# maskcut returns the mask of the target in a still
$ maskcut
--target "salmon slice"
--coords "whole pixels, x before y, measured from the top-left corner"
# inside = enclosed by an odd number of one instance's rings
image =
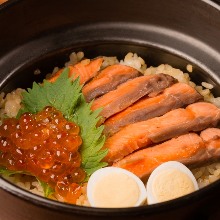
[[[212,162],[220,158],[220,129],[216,128],[209,128],[201,132],[200,136],[194,133],[186,134],[170,140],[159,145],[141,150],[134,153],[113,164],[113,166],[120,167],[128,170],[132,172],[141,178],[146,179],[156,167],[165,162],[172,161],[178,161],[190,167],[196,167],[202,164],[212,161]]]
[[[103,58],[97,58],[95,59],[90,61],[88,60],[84,60],[78,63],[73,66],[68,66],[70,71],[69,73],[69,77],[71,77],[74,79],[76,79],[78,77],[80,77],[80,84],[84,84],[85,83],[95,76],[97,75],[98,71],[99,71],[103,61]],[[56,80],[59,76],[62,73],[63,69],[61,69],[52,76],[48,81],[53,82],[57,81]]]
[[[220,109],[213,104],[205,102],[199,102],[190,105],[185,108],[187,109],[177,109],[167,113],[163,116],[148,120],[149,125],[155,122],[155,125],[148,128],[148,136],[154,143],[158,143],[183,134],[192,131],[200,131],[205,129],[209,127],[215,127],[218,123],[220,119]]]
[[[216,128],[209,128],[203,131],[202,131],[200,135],[204,142],[207,148],[208,153],[213,160],[219,159],[220,155],[220,129]]]
[[[190,105],[185,109],[181,108],[173,110],[160,117],[153,118],[145,121],[135,123],[127,126],[122,129],[111,137],[106,140],[104,147],[108,149],[108,153],[104,160],[110,163],[115,162],[121,159],[136,150],[152,145],[153,143],[157,143],[171,139],[180,135],[185,134],[191,131],[200,131],[212,126],[215,127],[220,119],[220,110],[214,105],[210,103],[203,102],[199,102]]]
[[[117,89],[110,92],[97,99],[94,101],[92,106],[92,110],[95,110],[99,108],[103,108],[103,109],[100,114],[103,118],[103,120],[123,110],[144,96],[148,95],[149,96],[155,96],[161,92],[166,88],[170,86],[175,83],[176,83],[176,80],[172,77],[168,75],[162,74],[158,74],[156,75],[151,75],[138,77],[134,79],[124,83],[117,88]]]
[[[202,97],[195,89],[188,85],[183,83],[177,83],[166,89],[164,91],[162,94],[155,97],[149,98],[144,98],[125,110],[111,117],[105,121],[104,134],[107,136],[111,136],[125,126],[131,124],[141,121],[148,120],[148,119],[160,116],[174,109],[182,107],[193,103],[202,100]]]
[[[125,82],[130,79],[140,76],[140,73],[135,69],[131,67],[119,64],[115,64],[107,67],[99,73],[97,77],[96,77],[90,82],[86,85],[84,86],[83,90],[82,90],[87,102],[89,102],[96,98],[101,96],[115,89],[121,84]]]
[[[146,180],[154,169],[164,162],[173,161],[177,161],[181,162],[186,165],[190,165],[198,162],[203,161],[208,159],[208,155],[206,151],[206,147],[201,137],[194,133],[189,133],[170,140],[163,143],[159,145],[141,150],[136,152],[113,164],[113,166],[123,168],[130,171],[135,174],[142,179]]]

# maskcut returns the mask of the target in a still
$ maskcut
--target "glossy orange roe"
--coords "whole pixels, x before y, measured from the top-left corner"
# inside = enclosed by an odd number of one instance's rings
[[[0,127],[0,165],[5,167],[10,170],[23,171],[30,173],[50,185],[58,196],[63,198],[65,202],[75,203],[77,198],[81,195],[81,188],[79,183],[83,181],[86,176],[84,170],[80,168],[81,162],[81,157],[78,151],[79,147],[82,143],[82,139],[79,135],[79,127],[74,123],[67,121],[63,116],[61,112],[51,107],[47,107],[37,114],[25,113],[21,116],[19,120],[13,118],[5,119],[3,124]]]

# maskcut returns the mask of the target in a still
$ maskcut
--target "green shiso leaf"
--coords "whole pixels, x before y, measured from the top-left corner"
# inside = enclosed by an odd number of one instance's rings
[[[83,142],[80,151],[82,159],[82,167],[86,172],[89,177],[92,173],[101,168],[107,166],[107,163],[101,161],[107,154],[107,149],[103,150],[102,149],[103,146],[105,141],[105,136],[101,134],[105,126],[100,126],[98,127],[96,126],[100,118],[99,114],[100,110],[92,111],[91,110],[91,102],[90,104],[86,103],[86,102],[83,95],[81,95],[80,100],[80,105],[76,109],[73,115],[73,116],[72,120],[77,123],[80,127],[81,131],[81,135]]]
[[[24,171],[14,171],[8,170],[8,169],[4,167],[0,167],[0,174],[6,176],[10,176],[16,174],[24,174],[30,176],[34,176],[32,175],[31,174]],[[45,197],[49,197],[50,195],[54,193],[54,190],[46,183],[37,179],[40,185],[42,186],[44,194]]]
[[[8,169],[4,167],[0,167],[0,173],[1,175],[10,176],[16,174],[28,174],[26,172],[22,171],[14,171],[8,170]]]
[[[102,149],[105,141],[105,137],[102,133],[104,126],[96,126],[100,118],[99,114],[101,110],[92,111],[91,108],[92,103],[87,103],[82,93],[82,87],[79,82],[79,78],[73,81],[68,77],[69,69],[65,68],[56,81],[52,83],[46,80],[41,84],[34,83],[32,89],[28,89],[23,95],[22,103],[24,107],[20,110],[17,116],[18,117],[25,112],[37,113],[47,106],[52,106],[61,111],[67,120],[72,121],[78,124],[80,128],[80,134],[82,138],[83,142],[80,148],[80,151],[82,159],[82,167],[86,172],[88,177],[95,171],[103,167],[107,166],[107,163],[101,161],[107,154],[107,149],[103,150]]]
[[[54,189],[52,188],[46,183],[38,179],[37,179],[39,183],[42,187],[43,188],[44,196],[48,198],[48,197],[54,193]]]
[[[68,77],[69,72],[69,68],[65,68],[58,78],[54,83],[44,80],[43,84],[38,84],[34,81],[32,89],[29,89],[22,94],[23,96],[22,103],[24,107],[19,112],[18,116],[25,112],[37,113],[47,106],[52,106],[59,110],[68,118],[73,112],[76,107],[78,100],[80,96],[82,87],[79,83],[79,78],[73,81],[71,81]]]

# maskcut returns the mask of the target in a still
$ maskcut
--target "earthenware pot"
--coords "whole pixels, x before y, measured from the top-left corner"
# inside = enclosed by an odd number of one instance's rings
[[[216,96],[220,96],[220,7],[214,2],[207,0],[168,0],[164,1],[158,0],[83,0],[79,1],[73,0],[64,0],[60,1],[50,0],[10,0],[0,6],[0,91],[9,92],[18,87],[26,88],[31,86],[33,81],[41,81],[47,73],[52,71],[54,66],[62,66],[64,62],[68,60],[68,55],[73,51],[84,51],[88,58],[100,55],[117,55],[120,59],[129,51],[136,52],[145,59],[148,65],[157,65],[163,63],[168,63],[178,68],[185,70],[187,64],[192,64],[194,70],[191,78],[198,83],[205,81],[216,85],[213,91]],[[53,219],[66,220],[75,219],[79,220],[106,219],[125,220],[135,219],[220,219],[220,180],[194,193],[172,201],[149,206],[121,209],[102,209],[77,206],[61,203],[37,196],[19,188],[0,177],[0,220],[44,220]],[[40,69],[41,75],[33,74],[36,69]]]

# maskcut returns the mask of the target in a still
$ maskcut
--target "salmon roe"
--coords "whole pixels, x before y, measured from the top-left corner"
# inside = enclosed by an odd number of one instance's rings
[[[80,168],[81,162],[81,157],[78,150],[80,145],[82,144],[82,140],[79,134],[80,129],[75,123],[67,121],[63,116],[61,112],[52,107],[47,107],[37,114],[25,113],[19,119],[11,118],[5,119],[3,124],[0,127],[0,165],[5,167],[10,170],[23,171],[30,173],[39,179],[49,184],[55,191],[55,195],[62,197],[65,202],[75,203],[77,199],[82,193],[80,184],[86,176],[84,170]]]

